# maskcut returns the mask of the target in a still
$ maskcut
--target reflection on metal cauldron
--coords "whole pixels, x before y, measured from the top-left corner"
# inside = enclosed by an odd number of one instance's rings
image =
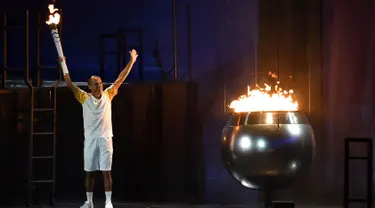
[[[298,173],[309,167],[314,156],[315,142],[314,132],[303,112],[295,111],[292,112],[256,112],[236,113],[232,114],[222,132],[222,158],[225,166],[235,179],[239,181],[242,185],[251,189],[265,189],[272,190],[286,188],[293,180]]]

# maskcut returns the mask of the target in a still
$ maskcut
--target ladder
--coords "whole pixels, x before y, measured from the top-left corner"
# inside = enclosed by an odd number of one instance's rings
[[[370,138],[345,138],[344,161],[344,202],[343,206],[344,208],[348,208],[350,202],[357,203],[363,203],[367,204],[367,207],[370,208],[372,207],[372,191],[373,177],[372,179],[373,173],[373,140]],[[352,160],[365,160],[367,163],[367,194],[366,198],[360,199],[362,198],[351,198],[349,195],[349,189],[350,191],[349,184],[350,179],[349,176],[349,165],[350,167],[349,161]],[[350,153],[350,143],[366,143],[367,145],[367,156],[351,156]]]
[[[54,204],[55,188],[55,171],[56,117],[56,91],[61,79],[61,70],[59,64],[51,67],[41,65],[40,54],[41,46],[40,41],[41,31],[42,27],[47,28],[47,26],[41,18],[41,14],[38,14],[37,43],[37,78],[36,87],[30,80],[30,58],[29,50],[30,46],[29,35],[29,10],[25,10],[24,15],[24,24],[18,25],[9,25],[8,20],[9,12],[4,12],[3,16],[4,54],[4,64],[1,82],[1,88],[7,88],[7,78],[8,72],[18,72],[24,74],[24,80],[30,90],[30,122],[28,146],[28,167],[27,202],[27,206],[31,206],[38,203],[38,198],[34,198],[35,193],[41,190],[41,185],[50,185],[50,204]],[[10,30],[24,33],[25,42],[24,67],[8,67],[8,42],[7,38]],[[45,91],[41,84],[41,72],[46,69],[57,69],[58,73],[56,84],[47,91],[47,97]],[[50,101],[50,106],[41,106],[40,102]],[[50,171],[50,175],[44,175],[40,173],[46,172],[46,166]],[[47,154],[43,153],[43,150],[49,150]],[[59,27],[61,37],[61,23]],[[46,137],[45,141],[40,137]],[[45,128],[50,124],[49,129]],[[38,149],[35,144],[38,144]],[[19,12],[16,13],[20,16]]]
[[[139,55],[137,63],[138,69],[138,75],[139,81],[143,81],[143,36],[142,29],[132,28],[125,28],[127,29],[120,28],[117,33],[111,34],[102,34],[100,37],[100,75],[103,81],[105,76],[105,65],[106,55],[116,55],[117,68],[116,73],[118,75],[126,65],[128,60],[129,55],[128,51],[132,49],[136,49]],[[115,40],[117,45],[117,49],[107,50],[105,46],[106,44],[106,40]],[[129,39],[128,35],[135,35],[137,36],[137,40],[138,44],[134,45],[128,45]]]
[[[61,80],[61,70],[58,63],[54,66],[49,66],[41,65],[41,59],[40,55],[41,47],[41,36],[43,29],[47,30],[48,26],[41,19],[40,13],[38,13],[37,38],[37,78],[36,87],[31,87],[31,111],[30,121],[31,125],[30,129],[29,156],[29,173],[28,206],[33,205],[33,194],[37,195],[39,190],[43,188],[44,185],[49,185],[50,193],[49,197],[51,205],[55,204],[55,188],[56,154],[56,118],[57,96],[57,89]],[[42,72],[45,70],[57,70],[58,74],[57,80],[54,86],[48,88],[48,91],[42,90],[47,88],[42,86]],[[45,168],[52,170],[47,174],[41,174],[41,172],[45,173]],[[60,23],[59,28],[59,33],[61,38],[62,27]],[[38,171],[38,167],[44,170],[42,171]],[[36,197],[36,204],[38,204],[38,197]],[[35,143],[37,143],[39,148],[34,148],[36,147]],[[36,194],[32,192],[36,190]]]
[[[38,12],[37,39],[37,78],[36,87],[31,87],[31,112],[31,119],[29,155],[30,162],[29,171],[28,207],[33,203],[33,194],[37,194],[38,192],[43,186],[48,184],[50,189],[50,204],[55,204],[55,187],[56,153],[56,118],[57,96],[57,89],[61,80],[61,70],[58,63],[54,66],[49,66],[41,65],[41,59],[40,55],[41,47],[41,35],[44,28],[47,32],[48,27],[42,19],[41,21],[41,16]],[[45,70],[57,70],[58,74],[57,80],[54,86],[48,88],[47,92],[42,89],[46,89],[42,85],[42,72]],[[46,167],[51,170],[48,174],[40,174],[45,172]],[[61,38],[62,27],[60,23],[59,28],[59,33]],[[35,143],[38,143],[39,148],[34,148],[36,147]],[[38,171],[38,167],[44,170],[42,171]],[[38,198],[36,197],[36,203],[38,203]],[[32,192],[36,189],[36,193]]]

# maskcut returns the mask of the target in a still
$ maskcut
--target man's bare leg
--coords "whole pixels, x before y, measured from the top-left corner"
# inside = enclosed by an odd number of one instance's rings
[[[109,202],[111,203],[112,185],[112,181],[111,172],[109,171],[102,171],[103,175],[104,183],[104,187],[106,198],[106,203]]]
[[[94,172],[86,172],[85,185],[86,188],[87,202],[91,203],[93,202],[92,198],[93,200],[93,194],[95,182],[95,177]]]

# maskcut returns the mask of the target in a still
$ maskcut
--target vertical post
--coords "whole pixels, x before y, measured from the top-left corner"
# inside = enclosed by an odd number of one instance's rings
[[[224,87],[223,94],[223,109],[224,113],[227,113],[227,95],[226,88],[226,84],[224,84],[223,89]]]
[[[4,64],[2,82],[2,88],[6,88],[7,72],[7,14],[8,13],[4,12],[4,25],[3,32],[4,37],[3,41],[4,47],[3,51],[4,55]]]
[[[345,140],[344,153],[344,201],[343,206],[344,208],[348,208],[349,206],[349,201],[348,203],[349,195],[349,148],[350,142],[349,144],[349,139],[346,138]]]
[[[310,56],[309,53],[307,57],[308,61],[308,108],[309,116],[311,116],[311,73],[310,69],[311,71],[311,65]]]
[[[122,54],[125,54],[126,50],[124,49],[122,47],[123,44],[122,44],[124,36],[124,31],[121,29],[119,29],[117,35],[117,55],[116,53],[117,61],[117,75],[116,73],[117,77],[120,73],[122,69],[120,68],[122,68],[121,64]],[[124,52],[122,51],[124,50]]]
[[[29,207],[32,203],[32,191],[33,167],[33,162],[32,158],[33,154],[33,132],[34,124],[33,120],[34,116],[34,110],[33,112],[34,106],[34,88],[30,87],[31,91],[30,104],[30,116],[29,120],[30,124],[29,139],[29,158],[28,179],[28,185],[27,189],[28,193],[28,205]]]
[[[100,55],[99,53],[100,59],[100,76],[104,82],[105,79],[104,72],[104,67],[105,67],[104,63],[105,55],[104,38],[104,37],[102,34],[100,37],[100,47],[99,45],[100,49],[99,48],[100,52]]]
[[[255,37],[254,46],[254,82],[253,87],[256,87],[257,86],[258,74],[258,44],[259,36],[259,32],[257,32]],[[260,10],[257,14],[258,23],[257,27],[259,27],[260,14]]]
[[[140,55],[138,63],[139,67],[139,81],[143,81],[143,56],[144,58],[143,53],[143,30],[140,29],[139,32],[139,40],[138,38],[139,44],[139,53]]]
[[[57,131],[56,127],[57,119],[57,86],[59,85],[56,85],[53,89],[53,94],[54,92],[53,99],[53,118],[54,122],[53,129],[53,166],[52,171],[53,171],[52,175],[53,181],[51,185],[52,185],[51,195],[50,202],[53,206],[55,202],[55,201],[56,175],[56,137]]]
[[[191,63],[192,62],[191,57],[191,8],[189,3],[187,6],[187,21],[188,39],[188,81],[191,81]]]
[[[276,41],[277,47],[276,45],[277,59],[277,81],[280,81],[280,37],[279,37],[281,33],[281,27],[279,25],[281,24],[276,24]],[[276,18],[281,18],[280,11],[280,2],[276,1],[276,5],[275,3],[276,9]]]
[[[25,21],[26,19],[25,26],[25,46],[25,67],[26,71],[25,76],[25,80],[29,87],[32,88],[33,86],[31,82],[30,81],[30,73],[29,56],[29,12],[30,11],[26,10],[26,14]]]
[[[367,184],[367,206],[368,208],[372,208],[372,203],[373,185],[373,140],[371,139],[368,144],[368,151],[367,176],[368,179]]]
[[[174,61],[174,79],[177,80],[178,78],[178,54],[177,49],[178,51],[177,42],[178,42],[177,39],[177,0],[172,0],[173,4],[173,43]]]
[[[37,59],[37,86],[40,87],[41,85],[41,74],[40,70],[41,72],[40,57],[40,29],[41,25],[40,20],[40,11],[38,11],[37,18],[37,55],[36,53]]]
[[[257,38],[254,45],[254,86],[252,87],[256,87],[257,85],[257,79],[258,73],[257,75],[258,67],[258,38]]]
[[[121,46],[122,50],[123,50],[121,55],[122,67],[125,67],[127,64],[127,54],[128,56],[127,49],[128,49],[127,42],[127,38],[125,34],[122,38],[124,38],[121,41]]]
[[[25,15],[26,15],[25,20],[25,75],[24,80],[26,84],[27,84],[31,91],[30,104],[30,116],[29,123],[30,121],[29,142],[29,159],[28,178],[28,204],[31,205],[32,201],[32,195],[31,191],[33,172],[33,163],[32,159],[33,151],[33,126],[34,110],[33,112],[34,106],[34,89],[32,84],[29,79],[29,73],[30,75],[29,68],[29,14],[28,10],[26,10]]]
[[[25,20],[26,21],[25,24],[25,69],[26,71],[25,76],[24,78],[27,85],[31,88],[33,87],[31,82],[30,81],[29,76],[30,72],[29,67],[29,12],[27,9],[25,15],[26,15]]]

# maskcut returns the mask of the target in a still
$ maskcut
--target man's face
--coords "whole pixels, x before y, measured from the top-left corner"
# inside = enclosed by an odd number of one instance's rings
[[[103,86],[101,78],[97,76],[91,76],[90,80],[88,82],[88,86],[92,93],[101,93],[103,90]]]

